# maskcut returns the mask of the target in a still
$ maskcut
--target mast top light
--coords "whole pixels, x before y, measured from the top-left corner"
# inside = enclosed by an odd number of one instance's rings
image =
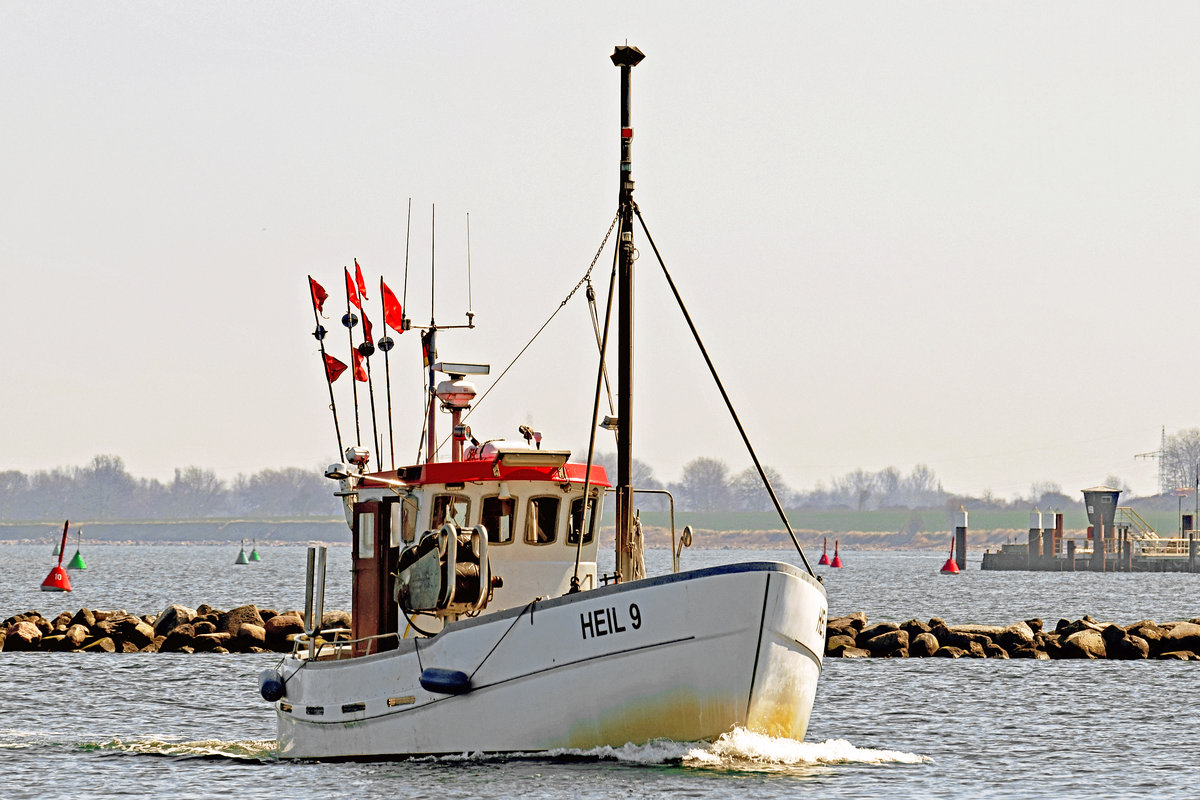
[[[640,63],[646,56],[637,47],[626,45],[617,45],[614,50],[611,59],[615,66],[622,67],[633,67]]]

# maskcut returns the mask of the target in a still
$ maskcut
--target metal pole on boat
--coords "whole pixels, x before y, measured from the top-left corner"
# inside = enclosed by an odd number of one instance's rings
[[[356,436],[355,445],[361,444],[361,434],[359,414],[359,406],[357,392],[357,382],[355,358],[356,353],[353,341],[352,328],[358,324],[358,317],[351,312],[351,304],[350,295],[352,283],[352,279],[347,268],[344,268],[347,292],[346,309],[346,314],[342,319],[342,324],[347,328],[348,340],[350,346],[351,372],[354,403]]]
[[[633,274],[634,256],[633,233],[633,182],[631,168],[631,146],[633,135],[631,120],[631,70],[646,57],[638,48],[627,45],[617,45],[611,56],[612,63],[620,69],[620,109],[619,234],[617,246],[620,254],[618,274],[618,339],[619,343],[616,522],[616,570],[620,581],[634,578],[635,565],[630,545],[633,527],[632,452],[633,402]]]
[[[308,275],[312,295],[314,316],[316,327],[313,334],[319,344],[322,360],[322,366],[326,377],[330,400],[330,408],[333,415],[338,448],[337,452],[340,460],[344,451],[336,409],[336,405],[326,355],[323,341],[327,331],[321,324],[318,308],[318,298],[316,289],[320,287],[321,302],[323,303],[326,295],[325,291]]]

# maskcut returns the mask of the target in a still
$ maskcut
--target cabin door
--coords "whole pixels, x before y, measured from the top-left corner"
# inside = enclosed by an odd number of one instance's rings
[[[353,576],[352,637],[358,639],[396,632],[398,611],[393,596],[393,574],[397,567],[398,548],[392,546],[391,524],[392,510],[397,503],[390,499],[382,502],[376,501],[357,503],[354,507],[353,548]],[[396,639],[390,636],[354,645],[355,656],[396,648]]]

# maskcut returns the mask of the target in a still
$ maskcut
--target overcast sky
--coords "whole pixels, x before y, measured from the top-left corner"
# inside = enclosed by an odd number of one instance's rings
[[[1141,494],[1156,490],[1156,464],[1133,455],[1158,448],[1160,432],[1200,426],[1193,312],[1200,287],[1200,6],[1193,3],[224,3],[0,3],[0,7],[0,263],[5,311],[0,469],[40,470],[116,453],[135,475],[169,478],[175,466],[207,466],[224,478],[282,465],[318,467],[338,458],[305,281],[311,273],[344,311],[341,269],[357,257],[372,288],[380,275],[403,292],[408,201],[413,208],[407,304],[416,323],[430,319],[431,207],[436,203],[437,321],[462,322],[468,309],[466,215],[470,213],[471,299],[478,329],[442,335],[441,357],[494,364],[493,379],[584,274],[616,210],[619,73],[607,57],[625,39],[648,56],[632,73],[636,199],[764,460],[800,490],[852,470],[929,464],[950,491],[1017,496],[1035,481],[1058,481],[1069,494],[1117,474]],[[694,456],[718,455],[738,471],[749,464],[639,230],[636,455],[668,481]],[[581,292],[470,419],[478,438],[515,437],[518,424],[533,423],[550,447],[582,448],[587,439],[596,349]],[[399,461],[415,457],[421,429],[420,342],[406,333],[391,356]],[[349,379],[336,383],[343,433],[354,429]],[[329,347],[345,362],[348,345],[334,313]],[[612,258],[607,251],[593,273],[602,299]],[[383,361],[375,356],[376,403],[384,415]]]

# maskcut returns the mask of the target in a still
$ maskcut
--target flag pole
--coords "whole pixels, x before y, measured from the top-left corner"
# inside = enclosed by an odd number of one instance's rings
[[[380,292],[381,316],[384,326],[384,336],[378,341],[379,349],[383,351],[385,363],[385,381],[387,402],[387,423],[390,453],[390,465],[392,470],[396,470],[395,461],[392,404],[390,380],[390,351],[394,345],[394,341],[387,333],[386,305],[384,295],[384,282],[381,274],[380,281]]]
[[[352,329],[358,322],[357,316],[352,313],[350,296],[352,283],[348,268],[344,268],[346,283],[346,301],[347,313],[342,319],[342,324],[346,327],[351,352],[350,354],[352,374],[352,384],[354,403],[356,439],[356,445],[361,445],[361,431],[357,390],[357,366],[355,362],[356,351],[353,342]]]
[[[315,288],[319,286],[309,275],[310,293],[312,294],[314,317],[316,325],[313,335],[319,343],[323,369],[327,382],[330,400],[330,407],[333,417],[338,448],[337,452],[339,460],[342,458],[343,448],[334,395],[323,340],[328,331],[321,325]]]

